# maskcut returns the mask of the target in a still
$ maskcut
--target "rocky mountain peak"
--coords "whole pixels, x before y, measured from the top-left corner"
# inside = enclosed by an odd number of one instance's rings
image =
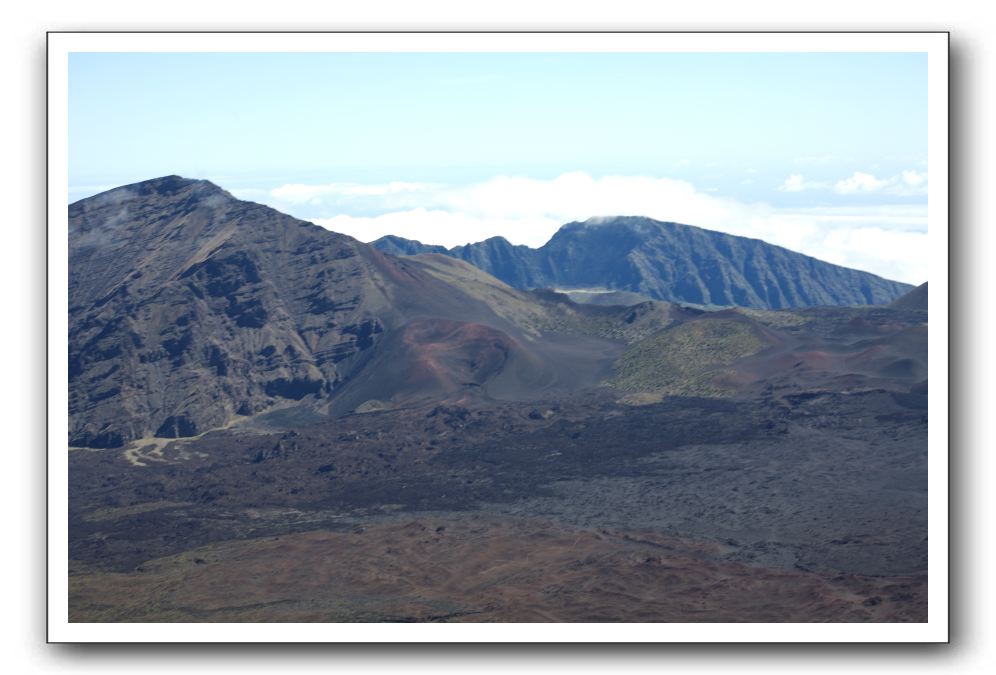
[[[229,194],[221,188],[208,180],[186,178],[176,175],[169,175],[140,182],[129,186],[131,191],[138,195],[146,196],[150,195],[171,196],[179,194],[185,191],[190,191],[200,194]]]
[[[177,175],[169,175],[118,187],[78,201],[70,205],[70,213],[74,213],[128,203],[140,198],[144,200],[202,199],[214,196],[235,201],[234,197],[222,188],[207,180],[185,178]]]

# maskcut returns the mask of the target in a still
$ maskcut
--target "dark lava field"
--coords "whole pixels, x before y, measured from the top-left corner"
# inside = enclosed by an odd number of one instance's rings
[[[387,563],[402,554],[391,534],[408,525],[437,539],[434,565],[457,566],[469,547],[487,564],[488,548],[518,542],[517,557],[542,556],[565,537],[620,539],[635,557],[711,570],[710,577],[650,588],[643,593],[705,594],[722,609],[724,592],[740,596],[739,609],[709,620],[923,621],[926,608],[926,421],[924,395],[901,396],[882,391],[749,402],[680,397],[641,407],[619,405],[605,395],[547,404],[443,405],[351,415],[335,421],[280,429],[278,419],[164,444],[160,452],[127,456],[123,452],[77,450],[70,453],[71,616],[76,620],[154,621],[158,620],[419,620],[450,614],[482,620],[592,621],[590,597],[577,609],[547,605],[542,592],[529,586],[537,574],[554,586],[566,583],[570,565],[603,553],[583,550],[548,569],[529,566],[502,579],[504,591],[525,594],[538,614],[517,619],[518,602],[489,598],[486,603],[465,588],[432,592],[450,611],[418,605],[430,590]],[[242,570],[236,562],[275,537],[302,536],[316,532],[336,533],[356,542],[330,545],[321,560],[382,570],[376,579],[322,591],[346,596],[304,619],[300,609],[313,593],[306,570],[245,615],[241,591],[209,610],[174,599],[191,575],[206,583],[216,575],[230,585],[241,577],[247,592],[266,580],[269,568]],[[779,585],[807,584],[807,593],[830,604],[808,619],[786,606],[784,616],[771,608],[768,583],[727,586],[727,574],[745,581],[786,577]],[[698,620],[696,612],[633,619],[629,600],[621,598],[597,609],[603,620]],[[383,609],[366,601],[383,597],[381,574],[406,587],[397,602],[408,609]],[[136,605],[133,589],[145,580],[156,595]],[[627,585],[628,571],[611,566],[618,583]],[[533,539],[536,528],[559,536]],[[606,556],[615,548],[599,539]],[[173,575],[159,580],[165,565]],[[742,600],[754,593],[756,605]]]

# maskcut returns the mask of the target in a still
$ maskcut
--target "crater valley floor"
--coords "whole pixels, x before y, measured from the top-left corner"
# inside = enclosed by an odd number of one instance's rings
[[[551,402],[509,403],[476,399],[350,415],[332,421],[292,409],[241,420],[230,428],[191,439],[134,443],[127,449],[70,450],[70,620],[75,621],[558,621],[725,622],[926,621],[926,396],[871,390],[734,400],[672,397],[651,405],[622,405],[606,390]]]

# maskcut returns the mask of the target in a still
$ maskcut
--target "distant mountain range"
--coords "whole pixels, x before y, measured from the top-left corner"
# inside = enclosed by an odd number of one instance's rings
[[[642,296],[673,296],[690,303],[762,305],[891,301],[908,287],[818,261],[760,242],[678,225],[631,218],[567,225],[539,251],[497,240],[445,252],[400,257],[258,204],[240,201],[210,182],[170,176],[117,188],[69,206],[69,445],[119,448],[136,439],[189,437],[272,414],[310,420],[444,400],[533,401],[611,385],[623,395],[730,395],[759,385],[793,387],[846,380],[849,386],[898,381],[901,389],[925,376],[925,291],[906,298],[895,308],[812,310],[807,315],[749,310],[702,312],[618,291],[584,305],[551,290],[518,291],[490,274],[505,276],[519,286],[568,285],[635,288]],[[416,245],[389,238],[379,248],[417,252]],[[853,339],[861,355],[848,356]]]
[[[464,260],[516,288],[599,288],[636,293],[653,299],[709,306],[737,306],[770,309],[811,306],[888,304],[910,290],[912,286],[867,273],[835,265],[758,240],[642,217],[613,217],[565,224],[545,245],[537,249],[511,243],[501,237],[449,249],[389,235],[371,243],[376,249],[396,255],[438,253]]]

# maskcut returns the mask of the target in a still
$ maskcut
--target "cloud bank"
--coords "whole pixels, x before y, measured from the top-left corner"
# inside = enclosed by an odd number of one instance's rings
[[[880,194],[903,196],[925,195],[927,187],[927,174],[913,170],[904,170],[900,174],[885,178],[879,178],[872,174],[858,171],[853,172],[850,176],[838,180],[832,183],[806,180],[802,174],[791,174],[777,188],[779,192],[801,192],[811,190],[830,190],[839,195],[857,195]]]
[[[777,208],[761,203],[747,203],[701,191],[688,181],[646,176],[592,176],[583,172],[569,172],[548,180],[504,175],[470,185],[395,182],[380,184],[333,183],[322,185],[288,184],[254,196],[250,191],[232,191],[241,196],[253,198],[328,228],[368,242],[388,234],[451,247],[500,235],[517,244],[540,247],[565,223],[600,216],[634,215],[695,225],[740,236],[754,237],[831,262],[872,272],[893,279],[917,284],[927,279],[927,224],[926,205],[799,208]],[[857,172],[831,186],[836,193],[849,195],[892,190],[924,190],[927,176],[911,170],[888,180]],[[798,189],[813,189],[802,176],[785,183]]]

